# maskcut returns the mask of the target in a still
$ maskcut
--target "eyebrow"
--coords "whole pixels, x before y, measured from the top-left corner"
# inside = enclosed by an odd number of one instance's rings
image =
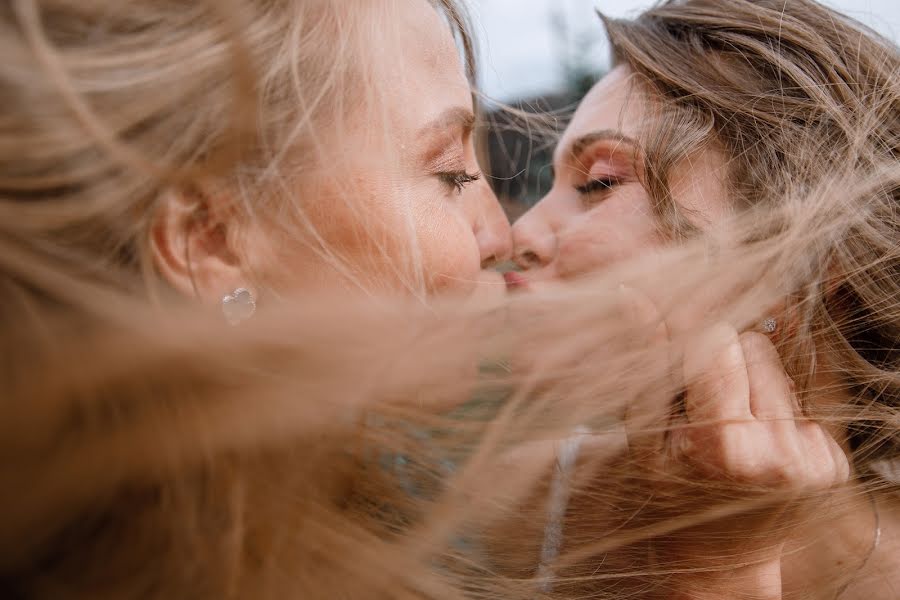
[[[566,149],[562,151],[554,160],[554,162],[565,163],[573,162],[577,159],[592,145],[602,141],[611,141],[621,144],[637,147],[638,145],[636,140],[617,130],[606,129],[591,132],[581,136],[572,141]]]
[[[476,118],[471,108],[461,107],[453,107],[446,110],[433,120],[427,124],[420,130],[419,135],[427,135],[431,133],[453,129],[457,129],[461,130],[464,136],[470,133],[474,129]]]
[[[457,106],[446,110],[433,120],[420,129],[417,135],[417,139],[424,140],[424,150],[419,160],[433,170],[439,168],[435,165],[444,161],[443,157],[447,155],[454,144],[449,143],[451,139],[458,139],[463,143],[475,128],[476,118],[471,108]]]

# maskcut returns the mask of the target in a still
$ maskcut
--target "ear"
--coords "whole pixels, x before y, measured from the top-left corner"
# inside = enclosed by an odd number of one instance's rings
[[[229,199],[219,194],[211,195],[196,188],[167,192],[158,205],[151,228],[151,249],[156,269],[172,288],[186,296],[196,298],[206,304],[213,304],[236,288],[248,286],[241,267],[240,254],[236,249],[237,215]]]

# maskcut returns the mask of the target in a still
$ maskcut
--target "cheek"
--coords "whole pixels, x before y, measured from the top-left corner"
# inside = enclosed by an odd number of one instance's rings
[[[315,199],[302,206],[295,222],[279,222],[273,227],[287,231],[285,236],[272,236],[273,264],[272,286],[277,289],[303,292],[338,289],[347,290],[364,290],[375,293],[394,293],[405,290],[414,279],[408,275],[413,237],[409,218],[404,218],[403,203],[398,201],[393,189],[372,177],[352,181],[352,186],[323,185],[305,187],[302,197]]]
[[[685,213],[694,224],[702,229],[725,219],[730,211],[726,199],[726,159],[723,153],[713,150],[706,150],[677,165],[673,171],[671,185],[672,194],[678,204],[685,209]]]
[[[471,226],[466,222],[460,206],[448,203],[433,210],[424,211],[415,218],[419,249],[421,253],[421,267],[429,293],[468,293],[477,285],[480,274],[480,252]]]
[[[560,277],[573,277],[586,274],[649,251],[662,245],[655,218],[651,211],[646,195],[640,188],[621,190],[592,209],[573,218],[559,233],[557,271]]]
[[[365,290],[375,293],[406,294],[419,289],[422,281],[427,293],[470,291],[477,283],[480,273],[480,252],[471,226],[465,219],[461,204],[443,197],[428,185],[399,187],[388,178],[372,175],[352,182],[352,198],[347,199],[348,190],[324,186],[305,194],[317,200],[304,208],[302,218],[290,227],[288,236],[267,235],[271,268],[263,269],[267,284],[278,290],[306,292],[321,289]]]

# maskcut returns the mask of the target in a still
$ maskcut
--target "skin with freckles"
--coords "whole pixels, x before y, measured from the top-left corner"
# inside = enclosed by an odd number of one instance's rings
[[[334,181],[321,183],[312,217],[326,245],[337,250],[348,265],[363,265],[360,275],[366,287],[400,291],[416,274],[408,271],[421,268],[427,292],[471,293],[479,281],[491,282],[496,290],[502,290],[498,277],[480,268],[508,258],[510,246],[509,227],[495,196],[480,173],[475,154],[472,133],[475,122],[471,91],[449,30],[427,2],[414,2],[398,14],[396,50],[376,54],[391,62],[384,99],[390,137],[366,134],[372,123],[363,123],[351,130],[352,138],[341,143],[354,149],[343,168],[354,175],[349,186],[337,186]],[[396,151],[396,160],[384,160]]]
[[[158,268],[175,288],[215,307],[225,292],[248,286],[263,303],[272,297],[327,292],[429,296],[440,292],[461,296],[505,293],[502,277],[487,268],[510,257],[510,227],[498,202],[479,169],[473,143],[475,116],[471,91],[450,29],[426,0],[412,0],[392,16],[388,47],[369,55],[373,63],[369,72],[380,77],[377,106],[364,102],[354,104],[338,127],[320,128],[326,138],[316,141],[318,164],[298,174],[286,192],[301,210],[293,212],[290,204],[273,217],[265,214],[241,221],[228,210],[215,205],[218,195],[208,195],[203,222],[180,218],[178,197],[162,209],[154,237]]]
[[[503,290],[496,275],[480,270],[510,256],[509,226],[498,202],[478,167],[472,134],[475,123],[471,91],[450,32],[437,14],[426,2],[416,2],[398,15],[396,47],[377,56],[390,57],[388,65],[381,65],[385,74],[384,113],[387,135],[380,135],[369,117],[351,121],[350,139],[343,139],[334,162],[346,173],[353,173],[349,183],[338,177],[320,177],[311,216],[326,245],[338,252],[347,264],[360,265],[359,274],[366,287],[388,291],[402,289],[421,272],[427,292],[469,293],[479,281],[490,281],[497,290]],[[341,151],[348,146],[354,150],[347,155]]]

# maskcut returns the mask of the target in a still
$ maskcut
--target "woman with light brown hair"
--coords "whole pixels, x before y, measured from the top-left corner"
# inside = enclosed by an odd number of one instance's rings
[[[900,168],[900,52],[894,44],[848,18],[811,0],[675,0],[663,3],[632,20],[604,19],[616,66],[585,98],[556,148],[554,188],[514,225],[515,257],[529,271],[513,278],[517,287],[536,290],[554,281],[571,281],[627,261],[643,260],[687,240],[703,240],[705,261],[714,265],[736,241],[765,255],[754,272],[773,287],[772,297],[758,308],[758,322],[776,345],[807,417],[822,422],[850,456],[854,480],[807,518],[789,538],[782,561],[785,597],[894,599],[900,584],[900,504],[897,499],[900,395]],[[658,303],[671,332],[702,330],[722,296],[702,293],[709,283],[689,275],[673,286],[644,281],[642,290]],[[740,270],[746,265],[732,263],[724,268]]]
[[[360,597],[431,598],[564,596],[583,583],[597,596],[621,597],[602,565],[617,565],[647,589],[630,589],[649,598],[666,591],[690,597],[708,587],[720,596],[780,597],[779,558],[791,512],[846,478],[846,459],[825,430],[813,422],[795,426],[788,379],[764,338],[738,332],[773,290],[758,284],[726,296],[693,331],[684,333],[639,290],[645,280],[666,281],[678,266],[722,292],[718,265],[698,262],[690,246],[673,250],[659,262],[629,265],[627,278],[612,270],[591,286],[535,299],[507,298],[502,277],[488,267],[510,256],[509,228],[477,167],[470,39],[461,8],[452,2],[271,0],[194,3],[176,1],[88,2],[17,0],[1,8],[0,267],[3,419],[0,423],[0,590],[6,598]],[[696,576],[717,565],[703,555],[706,511],[712,505],[742,516],[740,534],[772,538],[747,557],[726,540],[715,549],[742,561],[736,583]],[[745,419],[726,429],[703,417],[726,405],[746,412],[752,404],[783,416],[784,423]],[[690,436],[680,439],[655,422],[681,392]],[[680,557],[687,569],[658,573],[653,566],[625,560],[650,541],[654,557]],[[765,254],[753,249],[724,247],[719,256],[745,258],[736,283],[745,283]],[[623,524],[604,509],[628,510],[649,491],[659,496]],[[703,494],[674,512],[671,500],[698,491],[683,482],[702,483]],[[810,464],[784,470],[783,457],[761,439]],[[516,537],[503,534],[510,515],[528,520]],[[566,565],[587,565],[593,574],[569,579]],[[611,485],[585,502],[578,485],[595,492],[598,480]],[[565,440],[576,430],[579,453]],[[573,527],[565,512],[571,489]],[[574,545],[573,530],[592,544]]]

